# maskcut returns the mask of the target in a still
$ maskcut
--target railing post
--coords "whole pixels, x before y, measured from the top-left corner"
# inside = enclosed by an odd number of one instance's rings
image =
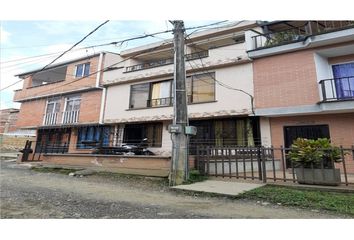
[[[259,180],[262,180],[262,172],[261,157],[261,146],[257,146],[257,156],[258,170]]]
[[[262,159],[261,158],[262,164],[262,174],[263,172],[262,176],[263,174],[262,178],[264,184],[265,183],[267,182],[266,169],[266,165],[265,160],[266,162],[265,150],[263,146],[262,148],[262,155],[261,153]]]
[[[322,89],[321,88],[322,91],[323,101],[327,101],[326,91],[325,86],[325,81],[323,80],[319,82],[321,83],[320,84]]]
[[[340,146],[341,158],[342,158],[343,166],[344,175],[345,181],[346,186],[348,186],[347,172],[346,169],[345,156],[343,148],[343,146]]]

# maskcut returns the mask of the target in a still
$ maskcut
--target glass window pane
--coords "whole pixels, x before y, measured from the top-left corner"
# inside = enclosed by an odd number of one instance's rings
[[[81,65],[77,65],[76,68],[76,77],[82,77],[83,73],[83,64],[79,64]]]
[[[56,102],[55,105],[55,110],[53,111],[58,112],[60,111],[60,102]]]
[[[90,63],[86,63],[85,65],[84,72],[84,76],[88,76],[90,71]]]
[[[140,108],[147,107],[147,103],[149,96],[149,88],[150,84],[149,83],[145,83],[145,84],[132,85],[131,88],[131,95],[130,108]]]
[[[53,113],[54,107],[54,103],[48,103],[46,113],[48,114]]]
[[[80,110],[80,101],[81,103],[80,99],[76,99],[78,100],[74,100],[73,103],[73,111],[77,111]]]
[[[200,102],[213,101],[214,99],[215,94],[214,85],[215,85],[214,81],[212,77],[215,74],[199,74],[201,75],[196,75],[192,77],[193,81],[192,85],[193,89],[192,94],[193,102]]]

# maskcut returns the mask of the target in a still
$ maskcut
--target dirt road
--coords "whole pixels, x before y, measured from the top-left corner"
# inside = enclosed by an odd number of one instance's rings
[[[122,219],[137,218],[169,218],[173,219],[178,218],[342,218],[344,217],[326,213],[308,210],[289,208],[283,206],[271,205],[264,206],[252,201],[227,199],[223,197],[209,197],[197,194],[191,195],[180,193],[170,190],[164,181],[148,178],[125,177],[94,175],[81,178],[61,174],[36,172],[25,167],[18,167],[16,163],[2,160],[0,176],[1,182],[1,218],[118,218]]]

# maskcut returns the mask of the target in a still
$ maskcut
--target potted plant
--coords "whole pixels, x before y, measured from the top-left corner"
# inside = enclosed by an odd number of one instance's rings
[[[335,162],[342,162],[340,148],[334,146],[330,143],[329,139],[324,138],[320,138],[316,140],[307,139],[299,138],[294,141],[288,154],[292,162],[293,162],[298,183],[303,184],[332,185],[339,185],[341,181],[340,173],[340,169],[335,169]]]

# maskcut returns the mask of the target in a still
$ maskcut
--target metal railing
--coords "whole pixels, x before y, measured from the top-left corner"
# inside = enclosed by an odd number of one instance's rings
[[[156,60],[144,63],[126,67],[125,73],[130,72],[142,70],[166,65],[173,64],[174,60],[174,58],[166,58],[168,59],[164,59]],[[209,54],[208,50],[204,51],[189,54],[185,55],[185,60],[187,61],[196,59],[201,58],[207,57],[210,55]]]
[[[305,40],[308,36],[315,35],[332,32],[354,27],[354,21],[307,21],[304,25],[297,27],[290,28],[286,30],[266,33],[257,35],[252,37],[253,44],[255,49],[267,48],[301,41]]]
[[[324,160],[315,166],[313,163],[309,168],[296,166],[289,158],[287,154],[291,149],[282,147],[244,147],[230,146],[226,147],[204,146],[197,147],[196,162],[196,167],[200,173],[204,175],[217,177],[256,180],[264,182],[292,182],[294,183],[299,182],[298,177],[303,174],[319,175],[323,182],[335,176],[339,179],[339,183],[347,185],[354,184],[354,146],[347,148],[340,147],[341,162],[337,162],[331,161],[331,165],[336,166],[329,169],[327,164],[324,164]]]
[[[57,124],[58,117],[58,113],[56,112],[54,113],[48,113],[44,115],[43,124],[44,125],[53,125]]]
[[[171,97],[166,97],[168,98],[163,98],[153,99],[147,100],[147,106],[150,107],[167,106],[171,106],[173,102],[173,98]]]
[[[349,76],[351,77],[345,77],[329,79],[321,80],[319,83],[321,87],[322,96],[324,102],[329,101],[334,101],[349,100],[353,99],[354,101],[354,76]]]
[[[79,119],[79,116],[80,110],[75,110],[77,111],[65,111],[63,112],[63,116],[62,123],[65,124],[74,123],[78,123]]]

